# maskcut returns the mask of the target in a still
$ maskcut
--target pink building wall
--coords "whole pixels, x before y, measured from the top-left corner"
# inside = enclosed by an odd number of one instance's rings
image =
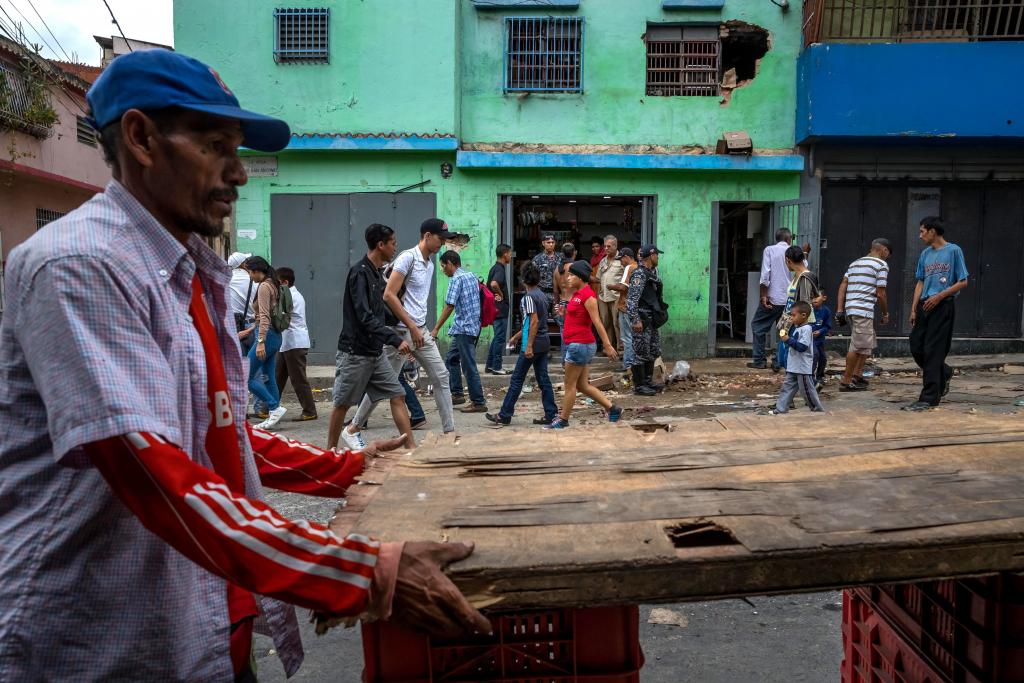
[[[111,178],[110,170],[103,161],[100,149],[80,142],[77,138],[77,118],[86,107],[85,98],[66,85],[82,108],[77,107],[71,96],[56,87],[51,88],[51,102],[59,117],[49,138],[39,139],[18,131],[6,130],[0,131],[0,202],[0,236],[2,240],[2,257],[5,261],[10,250],[36,231],[36,209],[66,212],[78,207],[104,186]]]

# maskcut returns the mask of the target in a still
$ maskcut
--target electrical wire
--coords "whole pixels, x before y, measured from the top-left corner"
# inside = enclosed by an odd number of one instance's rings
[[[113,23],[117,26],[118,30],[125,42],[130,52],[133,52],[132,46],[126,37],[120,24],[116,18],[109,5],[107,0],[102,0],[108,11],[111,17]]]
[[[60,59],[60,55],[58,53],[49,43],[42,34],[27,18],[15,4],[13,0],[8,0],[12,8],[17,12],[24,22],[26,24],[33,30],[42,42],[42,43],[53,55],[55,59]],[[11,19],[12,23],[16,23],[5,10],[4,13]]]
[[[30,6],[42,23],[51,37],[52,37],[69,63],[75,63],[48,25],[31,0],[27,0]]]
[[[14,30],[0,22],[0,27],[10,40],[22,49],[28,59],[36,63],[45,78],[62,91],[65,95],[84,116],[88,116],[89,112],[79,101],[79,97],[69,92],[60,78],[55,76],[52,71],[54,67],[44,58],[36,54],[34,50],[23,44],[18,35],[24,36],[24,32],[20,30],[18,24],[1,4],[0,10],[7,18]],[[43,60],[42,64],[39,60]]]

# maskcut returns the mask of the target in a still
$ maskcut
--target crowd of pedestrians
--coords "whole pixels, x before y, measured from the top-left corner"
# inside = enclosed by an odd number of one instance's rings
[[[807,262],[808,247],[791,246],[792,234],[783,228],[776,233],[776,243],[763,249],[759,304],[751,323],[753,335],[753,359],[747,366],[766,370],[772,330],[778,330],[778,345],[770,368],[787,372],[783,389],[773,414],[788,412],[797,393],[802,394],[812,411],[822,410],[818,392],[822,390],[827,362],[824,343],[836,327],[849,327],[850,340],[839,392],[868,391],[871,382],[864,376],[865,363],[876,347],[876,310],[881,324],[889,324],[888,259],[893,255],[890,241],[884,238],[873,239],[868,254],[850,263],[838,288],[835,313],[826,305],[827,297]],[[917,400],[902,409],[920,412],[936,406],[949,391],[953,370],[946,362],[952,340],[956,298],[967,285],[969,276],[961,248],[945,239],[945,225],[939,216],[929,216],[921,220],[917,234],[924,246],[915,269],[916,282],[909,316],[911,353],[922,372],[922,389]]]
[[[615,234],[593,239],[591,260],[578,260],[574,243],[557,244],[553,234],[543,235],[539,252],[519,268],[520,293],[509,286],[508,271],[513,255],[510,245],[498,244],[493,264],[484,279],[465,267],[457,250],[444,251],[436,261],[448,281],[441,314],[431,329],[426,327],[429,295],[435,286],[434,258],[452,236],[443,220],[433,218],[422,222],[418,244],[398,253],[394,229],[377,223],[366,228],[367,255],[349,270],[338,351],[327,447],[365,448],[361,432],[375,405],[386,398],[404,444],[415,445],[412,431],[424,427],[427,417],[406,371],[421,368],[429,378],[444,433],[455,430],[455,405],[461,413],[481,413],[493,426],[509,425],[532,369],[544,414],[532,422],[550,429],[568,428],[578,392],[603,408],[612,423],[623,411],[588,381],[591,363],[598,353],[621,363],[637,396],[653,396],[664,388],[654,381],[654,367],[661,354],[660,328],[669,318],[658,266],[661,251],[653,245],[620,249]],[[810,245],[794,246],[791,231],[781,228],[763,254],[759,304],[750,325],[754,335],[752,368],[785,372],[783,387],[773,414],[788,412],[799,394],[813,411],[823,410],[820,398],[827,366],[826,341],[838,328],[849,327],[850,340],[839,392],[866,391],[870,386],[863,369],[876,344],[875,322],[889,323],[888,276],[892,245],[884,238],[873,239],[869,253],[851,263],[838,287],[835,311],[830,308],[825,290],[808,262]],[[279,397],[290,379],[303,411],[294,420],[313,420],[319,417],[305,370],[309,341],[304,300],[291,267],[274,268],[262,257],[238,253],[229,256],[231,304],[243,353],[249,357],[249,386],[260,428],[271,428],[286,414]],[[925,377],[919,400],[905,409],[920,410],[936,405],[948,391],[953,372],[945,362],[951,341],[955,298],[968,281],[961,249],[946,241],[940,218],[923,219],[918,234],[926,247],[919,259],[911,318],[910,348]],[[512,375],[500,410],[490,413],[476,359],[481,332],[490,325],[493,330],[484,365],[486,375]],[[557,406],[548,369],[553,347],[548,323],[559,325],[560,360],[565,372],[563,404]],[[508,336],[514,294],[519,296],[520,330]],[[519,355],[511,372],[502,368],[506,344]],[[443,358],[436,341],[446,323],[450,348]]]

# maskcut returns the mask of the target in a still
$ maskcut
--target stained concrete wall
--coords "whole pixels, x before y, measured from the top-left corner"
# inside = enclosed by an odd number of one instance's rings
[[[585,0],[577,11],[522,10],[484,11],[473,9],[471,0],[462,0],[462,140],[472,142],[520,141],[559,144],[614,144],[713,145],[724,131],[747,130],[758,148],[792,147],[797,56],[801,41],[799,0],[785,13],[767,0],[729,0],[722,10],[663,10],[661,0]],[[649,23],[717,23],[738,19],[768,30],[772,47],[761,61],[758,75],[750,84],[736,90],[727,106],[720,105],[720,97],[646,97],[646,47],[643,37]],[[548,15],[584,17],[584,93],[578,94],[502,93],[504,16],[544,16]]]
[[[26,175],[0,171],[0,207],[4,207],[0,215],[0,237],[2,237],[2,258],[5,262],[10,250],[36,233],[36,209],[46,209],[66,213],[78,207],[94,195],[89,191],[45,181]]]
[[[262,0],[233,0],[227,3],[204,0],[174,0],[175,50],[197,57],[217,70],[243,104],[284,119],[299,133],[341,133],[404,132],[426,134],[455,134],[457,125],[456,68],[457,44],[457,4],[452,0],[399,0],[395,2],[326,0],[314,6],[330,8],[329,32],[330,64],[279,64],[274,61],[274,8],[310,5],[293,2],[269,3]]]

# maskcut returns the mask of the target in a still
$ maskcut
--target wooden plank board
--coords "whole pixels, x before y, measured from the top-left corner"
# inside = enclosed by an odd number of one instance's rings
[[[434,436],[409,456],[376,461],[363,477],[386,483],[356,488],[331,526],[338,531],[356,530],[387,540],[473,540],[478,548],[472,557],[451,569],[453,580],[477,602],[519,608],[662,601],[815,590],[868,583],[935,578],[1000,571],[1024,571],[1024,424],[1017,415],[973,415],[942,412],[919,414],[795,413],[782,417],[745,415],[677,422],[673,431],[641,432],[624,425],[558,432],[502,429],[466,436]]]

